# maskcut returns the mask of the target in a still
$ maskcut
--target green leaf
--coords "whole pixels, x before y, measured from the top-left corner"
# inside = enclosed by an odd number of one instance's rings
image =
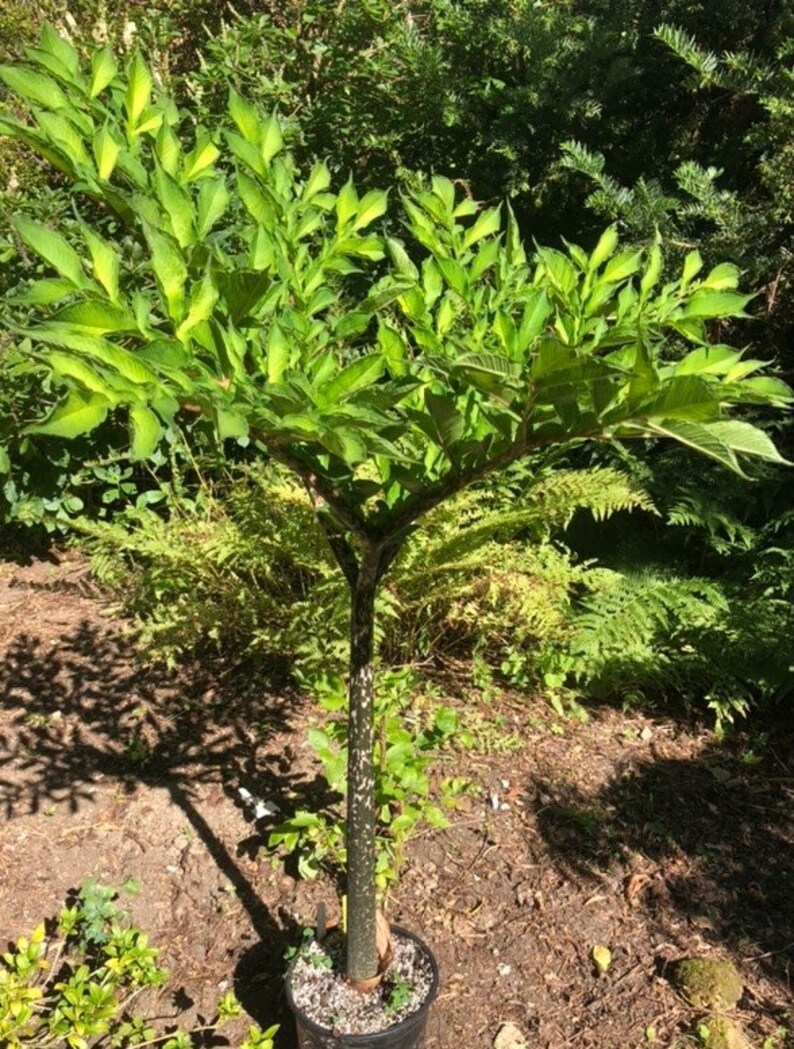
[[[166,122],[160,126],[155,142],[155,153],[163,168],[169,175],[176,177],[179,168],[182,151],[180,142],[173,130]]]
[[[41,29],[39,41],[41,49],[56,58],[65,68],[69,73],[74,74],[79,71],[79,56],[75,48],[70,45],[68,41],[58,34],[46,21]]]
[[[362,198],[357,209],[355,220],[353,224],[353,230],[357,231],[369,225],[376,219],[386,212],[388,205],[388,191],[371,190]]]
[[[93,150],[100,180],[107,181],[111,176],[116,166],[121,149],[107,125],[94,134],[93,143]]]
[[[337,426],[332,429],[323,431],[320,437],[322,444],[330,451],[352,466],[356,465],[367,458],[367,446],[362,434],[350,428]]]
[[[248,102],[231,87],[229,95],[228,111],[244,140],[254,146],[258,146],[262,121],[260,115],[255,106]]]
[[[251,314],[273,286],[272,278],[268,273],[255,270],[240,269],[218,273],[217,278],[222,297],[232,320],[236,325]]]
[[[279,325],[274,323],[269,332],[267,342],[267,378],[269,383],[279,383],[288,364],[290,355],[289,346],[283,331]]]
[[[616,226],[610,226],[601,236],[589,259],[589,269],[596,270],[609,258],[613,255],[618,243],[618,236]]]
[[[337,245],[337,251],[340,256],[345,255],[366,258],[372,261],[380,260],[384,255],[382,242],[380,237],[373,235],[368,236],[354,236],[341,240]],[[349,268],[344,272],[355,272]]]
[[[28,247],[58,271],[60,275],[78,288],[83,289],[90,286],[90,282],[84,273],[80,259],[76,252],[62,236],[41,223],[19,216],[13,220],[14,227]]]
[[[363,333],[367,328],[371,319],[372,315],[370,311],[352,311],[341,316],[336,322],[334,326],[334,335],[337,340],[347,340]]]
[[[117,65],[111,48],[107,45],[100,50],[93,53],[91,62],[92,72],[89,87],[89,94],[91,98],[97,97],[115,78],[117,71]]]
[[[208,269],[198,289],[193,295],[187,316],[179,326],[176,333],[179,339],[183,340],[189,332],[201,322],[208,319],[212,314],[215,305],[218,299],[218,290],[215,284],[210,270]]]
[[[716,291],[728,290],[736,288],[738,286],[740,274],[738,267],[730,263],[724,263],[716,266],[709,273],[701,282],[701,286]]]
[[[204,136],[197,143],[194,149],[185,159],[184,167],[181,177],[181,181],[188,182],[198,178],[212,166],[221,153],[208,136]]]
[[[151,73],[140,53],[136,52],[129,64],[127,70],[128,82],[124,104],[127,115],[129,128],[135,129],[141,116],[150,103],[153,82]]]
[[[653,362],[650,349],[641,333],[637,336],[634,363],[634,373],[629,384],[629,401],[636,404],[648,396],[658,385],[658,374]]]
[[[794,400],[794,392],[788,384],[773,376],[761,376],[743,380],[740,385],[742,403],[759,403],[773,405],[777,407],[789,406]]]
[[[449,455],[452,444],[463,436],[464,428],[464,418],[458,410],[453,398],[425,390],[425,405],[432,424],[429,431],[436,443]]]
[[[358,390],[371,385],[377,381],[383,373],[385,363],[380,353],[366,355],[356,359],[341,369],[333,379],[323,385],[318,391],[318,404],[325,407],[335,404],[340,400]]]
[[[221,440],[245,438],[249,433],[249,423],[243,415],[231,409],[216,407],[214,411],[216,429]]]
[[[433,176],[432,181],[432,190],[434,195],[441,201],[444,208],[449,212],[453,211],[455,204],[455,186],[449,179],[442,176]]]
[[[181,318],[184,308],[184,288],[187,278],[187,268],[182,255],[175,242],[144,222],[144,232],[150,248],[152,266],[164,299],[168,314],[172,319],[177,321]]]
[[[58,113],[38,112],[38,126],[56,147],[62,151],[72,164],[84,164],[89,160],[83,144],[83,139],[74,128],[71,123]]]
[[[605,268],[599,280],[608,283],[616,283],[624,280],[636,273],[641,263],[643,251],[626,251],[613,258]]]
[[[162,427],[158,418],[150,409],[142,405],[133,405],[130,409],[130,420],[132,433],[131,448],[131,457],[135,460],[146,460],[155,452],[162,432]]]
[[[27,102],[43,106],[56,111],[69,105],[67,97],[54,81],[47,76],[22,65],[9,66],[0,65],[0,79],[14,92],[20,96]]]
[[[395,301],[415,284],[412,280],[403,278],[387,279],[375,287],[361,305],[362,311],[376,312],[385,306]]]
[[[23,293],[7,300],[27,305],[49,305],[61,300],[66,297],[74,294],[75,289],[72,282],[58,278],[48,278],[33,282]]]
[[[25,427],[21,432],[68,438],[73,438],[92,431],[104,422],[110,406],[107,399],[98,394],[71,390],[64,399],[60,401],[45,420]]]
[[[103,287],[112,301],[117,303],[119,295],[120,258],[114,247],[100,236],[88,226],[82,226],[82,232],[92,258],[93,272],[95,278]]]
[[[733,449],[718,433],[713,433],[710,425],[681,419],[673,419],[648,424],[648,432],[658,435],[671,437],[679,443],[691,448],[719,462],[734,472],[744,476]]]
[[[25,332],[32,339],[70,350],[106,365],[136,385],[152,383],[157,382],[157,376],[136,354],[103,338],[75,332],[62,328],[42,326]]]
[[[342,188],[337,198],[336,205],[337,227],[340,232],[356,216],[359,204],[359,199],[351,179]]]
[[[154,179],[157,196],[162,205],[169,222],[172,231],[181,248],[187,247],[195,241],[195,235],[193,227],[194,213],[192,198],[181,185],[161,167],[156,165]]]
[[[677,417],[691,420],[713,418],[718,406],[718,397],[707,381],[696,375],[676,375],[666,383],[655,397],[649,402],[644,403],[641,408],[641,413],[649,417],[658,417],[666,419]]]
[[[6,448],[0,445],[0,475],[8,474],[11,469],[11,461]]]
[[[449,286],[460,295],[465,297],[468,285],[468,276],[464,267],[454,259],[446,258],[436,258],[436,265],[443,275],[444,279]]]
[[[66,306],[51,318],[50,321],[82,328],[92,334],[103,334],[113,332],[135,332],[138,328],[135,317],[127,310],[120,305],[94,300],[85,300]]]
[[[722,345],[709,345],[700,347],[690,352],[679,362],[674,366],[676,375],[691,374],[705,374],[726,375],[737,362],[741,360],[741,353],[730,346]]]
[[[197,212],[197,228],[199,236],[203,239],[227,209],[230,197],[225,178],[222,175],[217,178],[203,180],[199,192]]]
[[[641,280],[640,287],[641,296],[647,296],[654,286],[657,284],[662,272],[663,266],[663,258],[661,250],[658,244],[654,244],[651,248],[649,253],[648,264]]]
[[[703,261],[699,252],[696,250],[687,254],[684,263],[682,274],[681,283],[685,285],[692,281],[697,275],[703,267]]]
[[[405,343],[403,339],[397,331],[382,322],[378,330],[378,342],[381,348],[389,372],[396,377],[408,374],[408,362]]]
[[[518,334],[518,347],[521,352],[526,352],[532,344],[543,331],[552,312],[553,308],[545,292],[541,289],[533,289],[525,306]]]
[[[238,171],[236,178],[239,197],[246,209],[258,224],[266,229],[272,228],[274,217],[274,211],[272,203],[265,195],[254,180],[242,172]]]
[[[77,357],[55,351],[49,351],[48,362],[55,372],[62,377],[76,380],[90,392],[97,393],[111,400],[113,391],[106,379],[101,376],[98,372],[83,360]]]
[[[710,432],[722,441],[738,454],[780,464],[791,465],[781,455],[771,439],[764,431],[746,422],[738,420],[715,421],[709,425]]]
[[[537,248],[537,254],[551,283],[566,296],[575,288],[578,282],[577,272],[568,258],[560,252],[553,249]]]
[[[468,372],[477,372],[485,375],[489,375],[504,381],[516,380],[520,373],[520,368],[518,364],[509,358],[500,354],[493,353],[461,354],[455,361],[455,369],[464,369]]]
[[[331,180],[331,174],[326,163],[322,162],[314,165],[309,178],[304,188],[302,195],[303,199],[308,200],[319,193],[323,193],[330,186]]]
[[[182,344],[173,339],[155,339],[137,351],[136,357],[160,367],[168,369],[178,369],[184,367],[190,359],[190,354]]]
[[[472,262],[469,268],[469,274],[472,281],[478,281],[491,267],[495,266],[505,249],[499,239],[492,239],[484,243],[480,248]]]
[[[501,209],[498,207],[482,212],[475,222],[466,232],[463,239],[463,246],[466,250],[485,237],[498,232],[501,228]]]
[[[138,125],[135,131],[135,135],[141,135],[145,133],[152,134],[159,129],[163,121],[163,114],[161,110],[151,107],[144,112]]]
[[[259,175],[266,175],[266,168],[257,148],[240,136],[227,130],[224,134],[228,145],[235,157],[251,170]]]
[[[386,245],[392,262],[396,270],[402,275],[418,280],[419,276],[419,271],[408,255],[402,242],[392,237],[386,237]]]
[[[268,164],[282,148],[283,138],[280,124],[275,114],[273,114],[268,119],[263,126],[261,135],[260,154],[265,164]]]
[[[754,297],[750,295],[742,295],[731,291],[711,290],[705,289],[694,292],[683,307],[683,318],[714,319],[728,317],[746,317],[745,306]]]

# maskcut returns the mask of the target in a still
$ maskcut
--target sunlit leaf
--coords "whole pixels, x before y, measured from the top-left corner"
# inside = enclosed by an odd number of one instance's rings
[[[153,454],[159,442],[162,432],[162,427],[158,418],[150,409],[143,405],[132,405],[129,414],[132,433],[131,448],[131,457],[135,460],[145,460]]]
[[[0,79],[14,92],[27,101],[55,110],[62,109],[68,105],[67,97],[54,81],[47,76],[24,66],[0,65]]]
[[[134,129],[137,125],[139,118],[150,102],[153,81],[150,70],[140,54],[136,52],[129,64],[127,71],[128,82],[125,97],[125,108],[129,125]]]
[[[64,278],[78,288],[84,288],[91,285],[85,274],[79,257],[73,247],[58,233],[41,223],[18,215],[14,220],[14,227],[27,246],[55,269]]]
[[[91,62],[92,70],[89,88],[89,93],[92,98],[97,97],[113,80],[117,72],[117,65],[112,51],[108,45],[93,53]]]
[[[75,438],[96,429],[106,418],[110,405],[107,399],[98,394],[71,390],[67,395],[42,422],[32,424],[24,428],[23,432],[35,434],[68,438]]]

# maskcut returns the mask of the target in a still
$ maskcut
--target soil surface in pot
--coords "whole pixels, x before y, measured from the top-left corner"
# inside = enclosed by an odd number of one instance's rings
[[[321,942],[313,940],[300,952],[291,970],[290,983],[294,1003],[307,1018],[337,1035],[372,1034],[392,1027],[411,1016],[422,1006],[431,990],[434,977],[428,957],[414,941],[395,933],[392,938],[393,958],[379,987],[369,993],[361,993],[349,985],[345,976],[345,946],[343,937],[334,931]]]

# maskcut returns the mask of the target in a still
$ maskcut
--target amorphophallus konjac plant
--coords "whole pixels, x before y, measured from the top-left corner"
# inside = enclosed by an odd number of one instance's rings
[[[385,232],[387,192],[358,193],[351,180],[335,191],[326,163],[301,173],[284,147],[281,124],[230,91],[227,127],[209,130],[190,124],[159,88],[140,53],[120,68],[108,47],[84,63],[69,42],[47,27],[25,64],[0,67],[0,77],[27,115],[0,114],[0,133],[25,143],[70,178],[91,219],[62,230],[21,216],[14,225],[19,239],[48,271],[3,311],[4,322],[26,350],[30,368],[48,374],[63,394],[54,408],[26,428],[32,434],[72,437],[92,431],[111,413],[127,414],[132,457],[145,460],[188,408],[211,419],[220,443],[241,439],[289,468],[303,481],[351,593],[347,805],[347,976],[366,987],[379,970],[373,763],[373,633],[376,593],[403,542],[427,512],[471,484],[543,449],[584,442],[667,437],[739,471],[744,457],[783,461],[763,430],[732,415],[736,405],[787,405],[790,389],[736,349],[709,341],[714,321],[743,316],[748,297],[737,292],[737,268],[726,263],[706,272],[697,251],[687,256],[680,274],[664,282],[661,248],[620,250],[615,228],[607,229],[593,250],[537,248],[528,257],[510,208],[483,208],[439,176],[395,203],[391,236]]]

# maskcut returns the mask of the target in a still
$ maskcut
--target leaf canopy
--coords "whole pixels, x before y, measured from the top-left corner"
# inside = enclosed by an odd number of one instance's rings
[[[133,456],[147,457],[180,413],[202,413],[215,424],[220,440],[250,438],[302,476],[340,528],[366,540],[397,536],[421,514],[467,484],[539,448],[589,439],[669,437],[740,472],[744,457],[783,461],[764,432],[729,415],[736,404],[789,404],[790,390],[735,349],[710,343],[712,321],[746,316],[736,268],[725,263],[705,274],[698,253],[688,255],[680,276],[661,286],[662,250],[621,250],[616,229],[608,228],[589,255],[575,245],[526,251],[509,207],[482,209],[440,177],[403,198],[401,227],[390,225],[387,237],[374,225],[388,213],[387,192],[358,193],[351,180],[335,192],[325,163],[302,175],[287,152],[277,116],[264,114],[232,90],[227,127],[186,136],[177,107],[158,89],[142,56],[133,55],[123,76],[106,48],[83,71],[70,56],[68,73],[56,85],[44,64],[0,69],[5,84],[30,106],[29,123],[3,120],[0,131],[39,150],[117,216],[146,248],[146,265],[134,267],[122,248],[86,225],[79,244],[42,224],[19,218],[18,236],[51,274],[31,287],[22,318],[7,322],[30,339],[36,359],[51,368],[66,396],[35,431],[72,436],[101,424],[110,408],[128,408]]]

